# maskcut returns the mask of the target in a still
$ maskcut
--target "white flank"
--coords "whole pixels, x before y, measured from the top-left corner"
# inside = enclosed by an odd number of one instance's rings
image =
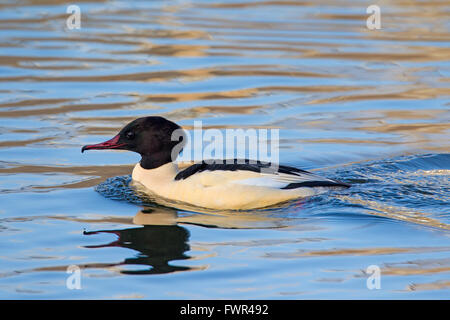
[[[325,192],[328,188],[310,188],[306,187],[294,189],[279,189],[291,183],[324,180],[329,180],[310,174],[264,174],[243,170],[230,171],[222,170],[198,172],[182,180],[173,180],[179,171],[176,163],[169,163],[157,168],[148,170],[142,168],[138,162],[133,170],[132,179],[140,183],[152,194],[163,198],[164,202],[168,200],[185,203],[204,208],[224,210],[243,210],[267,207],[278,203],[297,198],[307,197]]]

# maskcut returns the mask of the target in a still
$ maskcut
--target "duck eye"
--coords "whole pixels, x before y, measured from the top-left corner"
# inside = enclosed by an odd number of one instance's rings
[[[129,130],[126,134],[126,138],[130,140],[134,138],[135,136],[134,132],[130,131]]]

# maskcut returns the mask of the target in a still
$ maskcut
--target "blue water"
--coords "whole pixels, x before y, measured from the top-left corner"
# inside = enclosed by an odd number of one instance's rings
[[[367,30],[366,2],[228,1],[192,1],[80,2],[81,30],[66,29],[66,1],[2,1],[0,11],[0,298],[6,299],[322,299],[450,299],[450,200],[449,51],[448,47],[449,23],[442,5],[418,1],[381,4],[382,30]],[[133,153],[102,151],[80,154],[81,145],[107,140],[132,119],[148,115],[163,115],[190,130],[198,119],[208,128],[280,128],[280,162],[353,184],[351,188],[277,206],[269,209],[244,212],[202,212],[158,206],[129,186],[130,173],[139,156]],[[373,264],[380,269],[380,288],[369,289],[367,268]],[[70,289],[66,281],[76,274],[66,273],[70,265],[80,268],[80,289]]]

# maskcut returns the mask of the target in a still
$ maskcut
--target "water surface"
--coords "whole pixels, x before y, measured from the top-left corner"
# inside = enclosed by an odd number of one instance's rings
[[[172,299],[196,298],[265,299],[341,298],[450,299],[450,192],[449,31],[448,8],[445,1],[381,1],[382,30],[367,30],[366,1],[94,1],[76,1],[81,9],[81,30],[68,30],[66,24],[68,2],[26,0],[0,2],[0,293],[2,299],[112,299],[119,298]],[[129,121],[147,115],[163,115],[190,130],[197,119],[207,128],[280,128],[280,161],[353,184],[352,188],[265,210],[242,213],[204,213],[160,207],[138,196],[128,187],[129,175],[139,156],[130,153],[103,151],[80,154],[81,145],[107,140]],[[68,265],[81,267],[81,290],[69,290],[66,285]],[[381,289],[369,290],[366,284],[370,264],[381,269]]]

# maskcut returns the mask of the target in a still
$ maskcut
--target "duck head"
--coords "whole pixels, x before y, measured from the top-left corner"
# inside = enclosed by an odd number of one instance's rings
[[[186,136],[182,128],[177,124],[159,116],[150,116],[136,119],[128,124],[115,136],[111,139],[101,143],[83,146],[81,152],[88,150],[103,150],[108,149],[133,151],[139,153],[142,157],[140,164],[145,169],[153,169],[170,162],[174,161],[182,149],[186,141]]]

